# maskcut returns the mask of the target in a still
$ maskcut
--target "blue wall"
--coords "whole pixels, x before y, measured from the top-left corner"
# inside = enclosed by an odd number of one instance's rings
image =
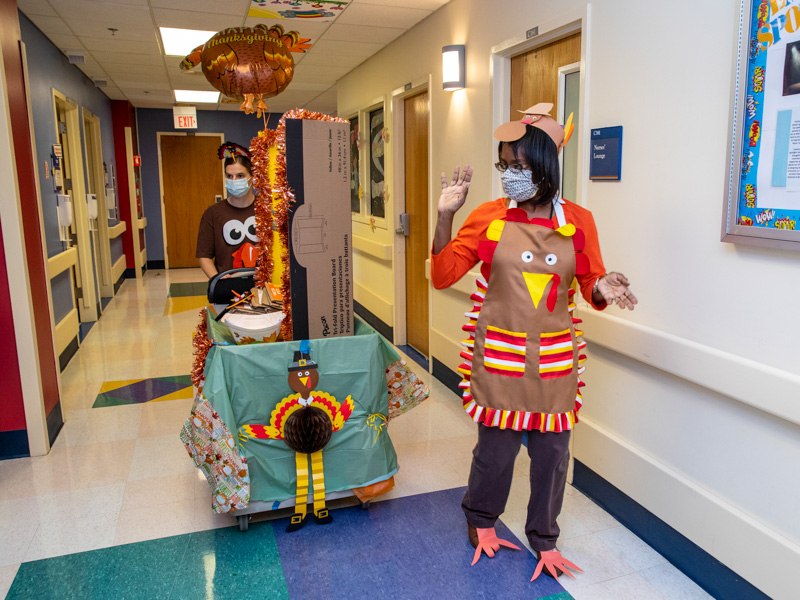
[[[56,90],[79,105],[79,109],[84,107],[100,119],[103,160],[109,165],[114,164],[114,155],[110,100],[75,66],[70,64],[61,51],[20,11],[19,16],[22,38],[26,50],[31,104],[38,164],[38,176],[40,185],[45,242],[48,258],[61,252],[65,249],[59,239],[56,208],[56,194],[53,188],[53,178],[45,179],[44,162],[51,164],[52,145],[58,142],[56,130],[52,90]],[[71,285],[58,285],[52,284],[53,310],[56,316],[68,313],[73,307]],[[81,119],[81,143],[85,149],[82,118]],[[88,181],[86,170],[84,164],[84,179]],[[99,202],[104,204],[104,199],[98,198]]]
[[[172,109],[151,109],[137,108],[136,113],[139,150],[141,158],[141,172],[144,216],[148,219],[145,231],[145,243],[148,261],[164,261],[164,247],[158,162],[158,132],[166,133],[178,131],[174,128]],[[237,111],[197,110],[198,129],[192,131],[199,133],[216,133],[223,134],[225,140],[237,143],[245,147],[249,147],[251,139],[257,136],[258,132],[263,129],[263,119]],[[269,114],[268,128],[276,128],[281,115],[277,114]],[[186,225],[197,229],[198,224]]]

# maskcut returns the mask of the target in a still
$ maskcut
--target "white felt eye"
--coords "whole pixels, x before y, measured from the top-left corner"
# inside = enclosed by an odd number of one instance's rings
[[[243,241],[245,234],[245,227],[241,222],[235,219],[232,219],[224,224],[223,229],[223,237],[226,243],[230,245],[238,245]]]
[[[530,263],[533,259],[533,255],[530,251],[526,251],[522,253],[521,258],[525,263]]]
[[[304,376],[309,376],[310,374],[309,370],[308,372],[307,370],[304,374]]]
[[[258,243],[259,239],[256,233],[256,220],[254,215],[249,217],[248,217],[244,223],[245,233],[249,240],[254,243]]]
[[[551,266],[556,264],[557,262],[557,257],[556,255],[551,253],[546,256],[545,260],[546,264]]]

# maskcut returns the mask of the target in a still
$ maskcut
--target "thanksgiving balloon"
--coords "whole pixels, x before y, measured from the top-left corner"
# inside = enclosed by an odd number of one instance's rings
[[[244,101],[240,108],[247,113],[266,111],[267,107],[263,99],[279,95],[292,80],[294,69],[293,52],[304,53],[310,46],[308,38],[300,38],[298,31],[285,32],[280,25],[267,26],[259,24],[252,28],[230,28],[219,32],[183,59],[180,66],[181,70],[188,71],[201,62],[203,74],[211,84],[224,95]]]

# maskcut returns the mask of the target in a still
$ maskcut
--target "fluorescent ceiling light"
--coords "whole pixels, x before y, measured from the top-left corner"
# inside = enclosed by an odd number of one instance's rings
[[[164,47],[165,54],[169,56],[185,56],[189,54],[198,46],[202,45],[218,32],[214,31],[206,31],[159,27]]]
[[[177,102],[202,103],[218,103],[220,92],[184,90],[175,90],[175,98]]]

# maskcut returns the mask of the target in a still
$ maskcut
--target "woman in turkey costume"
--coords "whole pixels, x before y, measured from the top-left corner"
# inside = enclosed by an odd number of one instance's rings
[[[533,579],[543,572],[555,576],[574,566],[555,549],[559,531],[556,520],[561,510],[569,459],[568,444],[580,405],[585,344],[571,314],[575,306],[570,285],[576,276],[582,295],[598,311],[615,302],[622,308],[633,309],[637,302],[624,275],[604,270],[592,213],[559,197],[560,180],[558,154],[572,131],[571,118],[564,128],[548,116],[553,104],[541,103],[524,111],[524,119],[499,126],[494,135],[499,141],[499,163],[505,197],[479,206],[468,217],[455,238],[451,240],[453,215],[464,205],[472,173],[471,167],[457,168],[449,186],[444,173],[433,245],[431,276],[435,289],[450,287],[479,262],[483,261],[465,331],[461,385],[465,409],[479,425],[467,492],[461,505],[467,518],[470,541],[476,549],[473,565],[484,550],[491,558],[501,545],[517,548],[496,536],[494,524],[505,508],[523,432],[527,431],[531,489],[525,533],[539,560]]]

